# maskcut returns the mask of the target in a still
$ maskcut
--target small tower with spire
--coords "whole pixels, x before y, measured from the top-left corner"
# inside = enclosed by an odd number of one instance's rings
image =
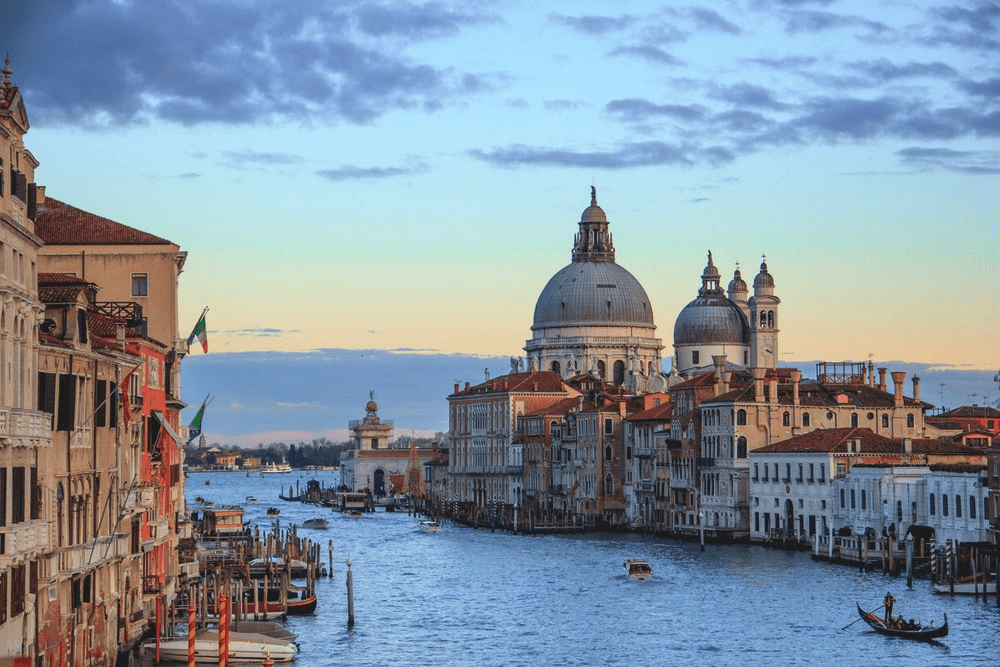
[[[774,278],[768,271],[766,256],[763,256],[759,272],[753,282],[754,294],[748,302],[750,313],[749,317],[751,346],[751,366],[758,368],[777,368],[779,351],[778,344],[779,325],[778,314],[779,298],[774,295]]]
[[[579,232],[575,235],[572,262],[615,262],[615,253],[611,235],[608,229],[609,224],[604,211],[597,203],[596,186],[591,186],[591,205],[583,212],[579,225]]]

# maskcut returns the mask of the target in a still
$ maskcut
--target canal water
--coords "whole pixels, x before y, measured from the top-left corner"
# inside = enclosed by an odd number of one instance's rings
[[[243,504],[252,527],[273,528],[266,508],[279,507],[282,529],[316,516],[329,519],[328,530],[297,530],[321,544],[325,563],[329,539],[334,543],[333,576],[319,582],[317,614],[287,620],[300,645],[297,666],[434,666],[843,665],[996,665],[1000,659],[1000,610],[996,602],[935,595],[928,581],[917,580],[908,590],[903,579],[810,560],[809,553],[792,553],[742,545],[701,547],[697,544],[630,535],[524,536],[447,524],[440,534],[421,533],[413,515],[379,512],[354,519],[329,509],[278,500],[279,493],[313,478],[334,487],[338,472],[296,472],[288,474],[191,473],[187,481],[188,509],[195,509],[198,495],[217,504]],[[888,589],[895,595],[898,614],[940,624],[948,614],[950,635],[937,643],[921,643],[876,635],[858,620],[855,601],[870,609],[878,608]],[[622,561],[635,557],[648,559],[656,575],[652,582],[627,581]],[[345,559],[352,559],[355,625],[348,629]]]

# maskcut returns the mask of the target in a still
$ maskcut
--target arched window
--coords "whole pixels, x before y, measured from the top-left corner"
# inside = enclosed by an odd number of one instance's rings
[[[969,496],[969,517],[972,519],[978,518],[976,516],[976,501],[975,496]]]
[[[597,369],[598,377],[605,380],[606,374],[606,363],[602,360],[598,360],[597,365]]]
[[[768,328],[774,328],[775,325],[774,320],[774,311],[767,311],[767,324]]]
[[[612,382],[616,385],[623,385],[625,380],[625,365],[623,361],[617,359],[613,366],[614,377]]]
[[[942,507],[942,516],[948,517],[949,513],[948,502],[948,497],[946,494],[942,494],[942,499],[941,503]]]
[[[850,492],[850,496],[851,510],[856,509],[856,494],[855,489],[851,489]]]
[[[955,502],[955,516],[960,519],[962,515],[962,508],[961,497],[958,495],[956,495]]]
[[[851,428],[857,428],[858,426],[858,417],[857,413],[851,413],[851,418],[850,420]]]
[[[613,459],[613,450],[611,446],[612,445],[607,445],[605,451],[605,460],[608,461],[612,461]]]
[[[931,493],[929,497],[929,515],[934,516],[936,512],[935,503],[935,494]]]
[[[844,489],[840,489],[840,506],[842,509],[845,508],[845,493]]]
[[[746,425],[746,411],[742,409],[737,411],[736,420],[736,425]]]
[[[747,441],[745,437],[741,436],[737,439],[737,458],[743,459],[747,457]]]
[[[866,504],[867,506],[866,499],[866,490],[862,489],[861,492],[861,507],[862,511],[867,509]]]
[[[550,369],[552,372],[559,373],[561,372],[561,367],[559,361],[555,360],[551,362]]]
[[[605,478],[605,482],[604,487],[605,495],[613,495],[615,491],[614,490],[614,480],[612,474],[608,473]]]
[[[882,414],[881,417],[881,424],[882,428],[888,428],[889,426],[889,418],[888,414]]]
[[[810,426],[810,418],[809,413],[803,413],[802,416],[802,427],[806,427]]]
[[[907,415],[907,428],[914,428],[914,416],[912,413]]]
[[[790,413],[786,411],[785,411],[782,416],[782,426],[786,427],[790,426]]]
[[[760,325],[759,323],[760,328],[765,328],[767,319],[766,315],[766,311],[760,311]]]

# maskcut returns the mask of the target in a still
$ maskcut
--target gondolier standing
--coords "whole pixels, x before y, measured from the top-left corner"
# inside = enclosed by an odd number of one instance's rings
[[[885,613],[885,624],[889,627],[893,627],[893,622],[892,611],[895,600],[893,595],[888,591],[884,599]]]

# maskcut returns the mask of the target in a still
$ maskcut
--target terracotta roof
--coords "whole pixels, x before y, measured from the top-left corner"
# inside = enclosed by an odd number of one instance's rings
[[[856,438],[861,440],[861,452],[870,454],[875,453],[884,453],[888,454],[901,452],[901,442],[876,434],[869,429],[859,428],[835,428],[833,429],[820,429],[754,450],[754,453],[793,452],[807,453],[812,452],[847,452],[850,442]]]
[[[1000,418],[1000,411],[990,406],[962,406],[932,417],[935,419],[964,418]]]
[[[630,421],[661,421],[670,420],[671,416],[671,405],[668,401],[658,406],[653,407],[643,411],[638,412],[626,418]]]
[[[841,405],[853,406],[859,409],[870,408],[890,408],[895,405],[895,394],[880,390],[877,386],[853,384],[826,384],[813,380],[799,383],[799,404],[805,407],[829,407]],[[704,400],[701,404],[718,403],[754,403],[754,382],[718,396]],[[779,382],[777,386],[778,394],[778,403],[782,405],[792,405],[793,384]],[[904,396],[903,401],[904,405],[912,407],[930,407],[929,404]],[[769,397],[770,383],[764,380],[764,394]],[[847,402],[841,404],[838,400],[838,395],[843,395]]]
[[[567,414],[573,410],[578,404],[576,397],[569,397],[554,402],[545,406],[525,412],[524,417],[533,416],[562,416]]]
[[[63,304],[76,302],[81,292],[85,290],[85,285],[67,286],[43,286],[39,285],[39,299],[42,303],[49,304]]]
[[[541,393],[560,392],[566,391],[559,374],[551,371],[533,371],[499,376],[483,383],[471,386],[467,389],[460,389],[453,396],[509,392],[514,393],[537,392]]]
[[[171,245],[170,241],[69,205],[47,196],[36,217],[35,231],[47,245]]]

